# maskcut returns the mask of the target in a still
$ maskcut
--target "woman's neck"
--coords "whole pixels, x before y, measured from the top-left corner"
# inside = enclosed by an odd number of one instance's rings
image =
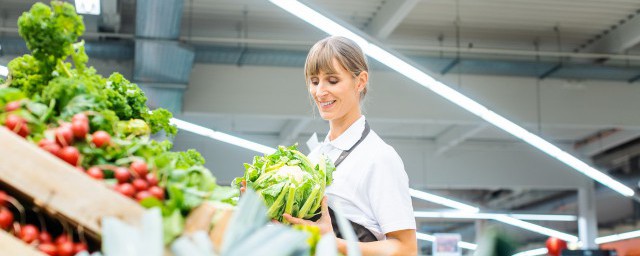
[[[330,122],[329,140],[332,141],[339,137],[341,135],[354,123],[363,115],[358,111],[354,111],[354,113],[350,114],[348,114],[340,118],[332,120]]]

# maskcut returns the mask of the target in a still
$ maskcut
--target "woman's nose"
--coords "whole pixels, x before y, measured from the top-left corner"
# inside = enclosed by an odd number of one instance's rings
[[[327,94],[326,87],[327,86],[322,84],[324,83],[320,82],[316,87],[316,91],[315,92],[316,96],[323,96]]]

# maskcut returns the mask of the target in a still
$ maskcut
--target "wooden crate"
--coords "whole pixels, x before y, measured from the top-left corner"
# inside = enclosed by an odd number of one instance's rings
[[[144,210],[137,202],[120,194],[109,188],[102,182],[93,179],[63,161],[13,133],[4,127],[0,126],[0,182],[4,183],[31,198],[35,204],[47,210],[52,214],[62,217],[73,224],[82,226],[89,235],[98,238],[101,230],[101,219],[106,216],[116,217],[131,225],[138,226]]]
[[[8,233],[3,230],[0,230],[0,255],[6,255],[35,256],[46,256],[45,254],[28,245],[22,241]]]

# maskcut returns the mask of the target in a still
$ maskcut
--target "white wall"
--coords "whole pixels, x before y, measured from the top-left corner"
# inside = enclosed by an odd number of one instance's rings
[[[310,109],[306,92],[302,68],[239,66],[196,64],[193,69],[189,87],[185,94],[185,111],[199,113],[254,114],[308,116]],[[541,81],[541,112],[543,125],[577,127],[610,127],[614,125],[640,129],[640,113],[633,110],[640,109],[640,87],[623,82],[593,81],[571,81],[550,79]],[[449,121],[453,123],[480,123],[479,119],[428,90],[392,71],[374,71],[371,75],[371,89],[366,106],[368,115],[378,118]],[[535,80],[529,78],[487,76],[461,76],[461,91],[476,100],[517,123],[537,123]],[[444,84],[454,84],[459,78],[454,74],[443,78]]]

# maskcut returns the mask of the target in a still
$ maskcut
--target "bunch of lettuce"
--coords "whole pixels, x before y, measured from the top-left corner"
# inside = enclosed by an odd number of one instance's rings
[[[317,163],[313,163],[303,154],[297,150],[297,145],[287,147],[280,146],[274,154],[255,157],[252,164],[245,164],[245,176],[234,179],[233,184],[237,188],[246,180],[246,186],[256,191],[263,199],[267,205],[269,217],[283,222],[282,214],[287,213],[295,217],[308,219],[314,216],[320,207],[326,186],[330,185],[332,180],[332,174],[335,169],[334,164],[327,158],[322,155]]]

